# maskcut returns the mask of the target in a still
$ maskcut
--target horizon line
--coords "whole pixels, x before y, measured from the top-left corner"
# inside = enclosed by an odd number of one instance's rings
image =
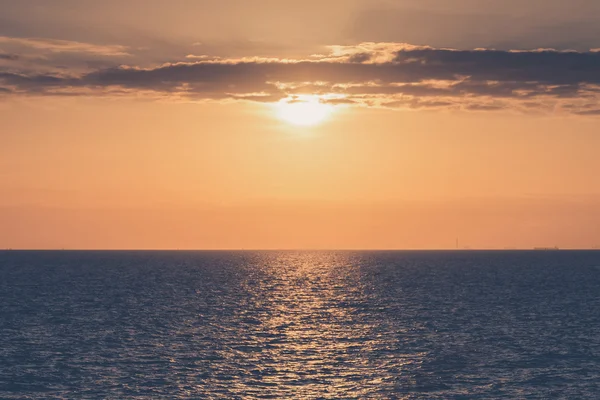
[[[149,251],[162,252],[248,252],[271,251],[351,251],[374,252],[388,251],[393,252],[412,252],[427,251],[466,252],[489,251],[543,251],[547,252],[564,251],[575,251],[600,250],[598,247],[564,248],[547,247],[509,248],[403,248],[15,248],[6,247],[0,248],[0,252],[17,251],[99,251],[107,252],[112,251],[151,252]]]

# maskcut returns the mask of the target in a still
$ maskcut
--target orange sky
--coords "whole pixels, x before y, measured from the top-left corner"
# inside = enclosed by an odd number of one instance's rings
[[[595,29],[574,31],[571,43],[547,43],[552,34],[537,37],[534,20],[516,30],[522,36],[509,38],[491,25],[485,44],[459,34],[461,20],[477,14],[489,19],[527,18],[528,9],[513,14],[463,1],[451,12],[439,2],[384,2],[370,9],[367,1],[351,1],[341,14],[341,2],[326,3],[318,19],[310,14],[321,7],[314,1],[295,7],[272,6],[276,3],[259,0],[256,8],[271,12],[259,17],[274,23],[263,26],[230,11],[241,5],[234,1],[200,2],[224,28],[179,26],[193,12],[202,13],[188,2],[178,1],[162,15],[151,0],[148,14],[129,21],[119,21],[117,3],[109,2],[102,12],[58,1],[49,18],[38,24],[46,3],[38,2],[29,10],[0,0],[0,15],[12,22],[0,28],[0,248],[85,248],[146,249],[303,248],[404,249],[453,248],[458,236],[462,247],[491,248],[550,246],[585,248],[600,245],[600,163],[595,71],[596,53],[583,50],[594,46]],[[280,119],[272,104],[300,93],[345,99],[322,123],[304,128]],[[406,32],[369,25],[371,16],[386,10],[399,14],[404,8],[426,20],[449,15],[447,24],[438,29],[417,27]],[[557,53],[530,52],[525,56],[552,61],[534,87],[530,82],[537,70],[509,51],[520,43],[528,48],[555,47]],[[551,27],[582,20],[553,3],[541,17]],[[485,55],[470,50],[482,47],[499,49],[490,68]],[[301,18],[314,20],[315,30],[299,36]],[[428,68],[413,69],[407,55],[426,59]],[[296,61],[319,54],[309,65],[285,65],[284,57]],[[502,63],[522,63],[523,76],[516,76]],[[297,86],[280,88],[261,77],[274,77]],[[251,65],[239,60],[254,56],[271,58]],[[400,42],[433,48],[405,48],[396,54]],[[142,33],[144,17],[157,23]],[[593,3],[582,2],[592,14],[598,12]],[[573,63],[579,68],[579,76],[571,78]],[[578,50],[574,55],[559,52],[567,48]],[[381,61],[397,54],[405,59]],[[450,55],[436,48],[455,48]],[[134,1],[126,7],[143,7]],[[270,33],[283,32],[277,40]],[[459,66],[453,58],[464,57]]]

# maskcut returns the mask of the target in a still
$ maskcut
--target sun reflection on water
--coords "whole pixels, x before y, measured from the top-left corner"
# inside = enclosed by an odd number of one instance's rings
[[[227,343],[228,363],[240,363],[251,379],[228,386],[232,393],[250,395],[270,390],[276,397],[313,398],[339,398],[351,393],[361,397],[393,386],[395,378],[387,372],[390,368],[400,374],[403,363],[414,363],[416,355],[406,355],[405,359],[399,359],[390,347],[397,344],[393,331],[374,323],[373,312],[366,297],[364,285],[360,278],[360,268],[354,263],[350,253],[323,253],[264,253],[261,260],[256,260],[255,274],[243,283],[244,296],[249,296],[241,306],[238,317],[243,329],[243,341],[239,341],[240,332],[228,332],[236,341],[229,344],[227,336],[222,337]]]

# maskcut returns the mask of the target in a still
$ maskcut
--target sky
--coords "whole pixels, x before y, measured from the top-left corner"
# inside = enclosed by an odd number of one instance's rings
[[[99,2],[72,0],[0,0],[0,248],[72,249],[442,249],[459,247],[500,249],[551,246],[587,248],[600,246],[600,156],[600,2],[593,0],[250,0],[106,0]]]

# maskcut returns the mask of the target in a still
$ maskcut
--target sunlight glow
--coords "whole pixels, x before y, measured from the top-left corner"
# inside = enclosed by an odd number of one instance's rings
[[[303,126],[313,126],[323,122],[325,120],[333,113],[333,106],[321,102],[317,96],[304,96],[292,101],[288,100],[283,100],[276,104],[276,109],[278,117],[282,120],[294,125]]]

